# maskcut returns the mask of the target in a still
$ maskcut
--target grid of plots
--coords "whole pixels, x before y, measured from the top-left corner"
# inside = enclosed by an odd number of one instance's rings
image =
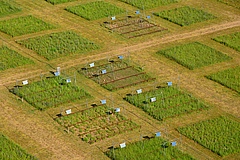
[[[3,160],[17,159],[28,160],[37,160],[37,158],[29,154],[19,146],[2,134],[0,132],[0,159]]]
[[[126,98],[125,96],[125,100],[134,105],[142,109],[154,118],[158,120],[163,120],[167,118],[176,116],[192,112],[198,110],[206,109],[209,108],[208,106],[199,100],[192,96],[188,94],[181,91],[174,87],[163,87],[158,89],[140,93],[141,94],[135,94],[133,95],[129,94]]]
[[[84,141],[88,142],[89,143],[93,143],[116,135],[119,134],[139,128],[139,125],[138,125],[129,119],[128,119],[122,115],[113,108],[110,107],[106,104],[102,104],[100,105],[94,105],[93,107],[82,110],[63,116],[61,116],[55,119],[59,124],[63,125],[67,129],[73,133],[78,136]]]
[[[162,159],[166,160],[179,159],[190,160],[194,159],[189,155],[185,153],[184,153],[177,148],[178,147],[171,144],[171,143],[159,137],[155,137],[148,140],[144,140],[129,144],[128,145],[127,143],[125,148],[120,148],[112,149],[105,153],[108,156],[112,159],[121,160],[144,160],[148,159],[153,160]]]
[[[12,91],[13,93],[27,101],[27,102],[35,107],[40,110],[44,110],[52,107],[56,107],[60,105],[65,103],[72,102],[78,99],[83,99],[91,97],[89,94],[79,87],[71,83],[68,83],[66,79],[62,77],[58,76],[56,77],[52,77],[41,80],[43,81],[33,82],[29,83],[22,86],[15,86]]]
[[[192,8],[188,6],[184,6],[184,7],[177,8],[170,10],[162,11],[158,13],[153,13],[156,15],[169,21],[177,24],[181,26],[187,26],[196,23],[204,21],[209,20],[216,18],[216,17],[211,14],[208,13],[198,9]]]
[[[235,50],[240,52],[240,44],[239,46],[240,38],[240,32],[235,32],[237,33],[233,33],[228,35],[219,36],[212,39],[214,40],[225,45],[234,49],[235,49]]]
[[[82,54],[99,48],[99,46],[91,41],[71,31],[64,31],[66,32],[62,32],[54,33],[24,40],[16,41],[20,44],[23,45],[29,49],[36,51],[38,54],[44,57],[49,60],[55,59],[59,57],[68,56],[66,55]]]
[[[13,4],[11,4],[5,1],[0,1],[0,17],[15,13],[21,11],[21,9]]]
[[[173,60],[187,68],[192,70],[198,68],[225,61],[229,60],[232,58],[225,54],[212,48],[198,42],[192,42],[194,43],[190,43],[172,47],[168,49],[158,51],[157,54],[162,54],[168,58]]]
[[[147,73],[142,71],[141,69],[129,64],[127,61],[123,60],[118,60],[116,61],[110,61],[106,63],[106,62],[102,64],[96,65],[95,64],[95,63],[91,63],[90,66],[88,67],[82,68],[81,72],[80,70],[79,72],[83,74],[87,77],[93,80],[105,88],[111,91],[123,88],[142,83],[154,80],[155,78],[150,77]],[[95,65],[91,66],[93,64]]]
[[[221,84],[229,88],[234,90],[239,93],[240,93],[240,66],[234,68],[232,68],[215,73],[208,76],[206,77]]]
[[[28,64],[34,64],[34,63],[31,59],[24,57],[15,51],[8,48],[9,47],[3,46],[1,47],[0,48],[0,71],[6,70],[10,68],[16,68],[16,67]]]
[[[72,13],[82,17],[88,20],[94,20],[110,16],[114,16],[125,12],[126,11],[112,4],[101,1],[95,1],[97,2],[92,2],[84,4],[82,4],[77,6],[67,7],[66,10]]]
[[[221,116],[217,118],[211,119],[194,124],[184,127],[178,129],[180,133],[190,138],[221,156],[225,156],[234,153],[240,153],[240,149],[239,145],[240,139],[240,123],[236,121],[229,119],[231,118]]]
[[[132,38],[139,37],[145,35],[164,31],[168,29],[166,29],[153,23],[152,23],[148,20],[146,20],[151,18],[148,15],[146,19],[142,18],[129,16],[127,18],[123,19],[117,19],[113,21],[110,21],[104,22],[103,26],[104,26],[113,32],[115,32],[127,38]]]
[[[48,30],[56,28],[56,27],[41,20],[33,16],[30,15],[28,16],[19,17],[7,20],[0,21],[0,31],[1,31],[14,37],[17,36],[33,33],[41,31]]]
[[[121,1],[131,5],[137,7],[141,9],[148,9],[152,8],[166,5],[178,2],[180,0],[119,0]]]

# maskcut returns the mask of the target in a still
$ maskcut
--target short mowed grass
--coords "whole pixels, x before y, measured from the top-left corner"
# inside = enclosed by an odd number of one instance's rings
[[[240,94],[240,66],[237,67],[228,69],[212,74],[206,77],[221,84],[227,87],[236,91]]]
[[[18,7],[12,4],[11,4],[4,0],[3,0],[1,1],[0,2],[0,17],[1,17],[11,14],[21,11],[22,10]]]
[[[197,123],[187,126],[178,129],[179,132],[184,135],[197,142],[203,146],[211,150],[221,156],[226,156],[230,154],[236,153],[240,153],[240,123],[231,119],[227,117],[222,116],[212,119],[211,119]]]
[[[240,32],[235,32],[237,33],[234,33],[226,35],[220,36],[214,38],[212,39],[227,46],[236,50],[240,52]]]
[[[37,18],[31,15],[26,16],[20,17],[19,17],[7,20],[0,21],[0,31],[4,32],[5,33],[14,37],[17,36],[33,33],[41,31],[48,30],[56,28],[56,27]]]
[[[0,47],[0,71],[6,70],[10,68],[15,68],[19,66],[30,64],[34,64],[34,62],[30,59],[23,56],[16,52],[17,51],[12,50],[5,46],[1,46],[3,47]]]
[[[153,14],[169,21],[179,25],[182,26],[187,26],[191,25],[195,23],[204,22],[202,21],[210,20],[216,18],[214,15],[208,13],[198,9],[193,8],[188,6],[184,6],[184,7],[177,8],[169,10],[165,10],[160,12],[156,12]]]
[[[48,2],[54,5],[56,4],[60,4],[63,3],[77,1],[75,0],[45,0]]]
[[[37,158],[29,154],[18,145],[16,144],[8,138],[2,134],[0,132],[0,159],[3,160],[37,160]]]
[[[27,48],[35,51],[40,55],[47,59],[48,60],[56,59],[56,58],[65,56],[70,55],[87,53],[88,52],[99,48],[99,46],[91,41],[71,31],[64,31],[66,32],[62,32],[54,33],[38,37],[18,41],[16,42],[22,45],[23,45]]]
[[[191,70],[202,67],[218,63],[229,60],[232,58],[228,56],[219,51],[216,50],[210,47],[205,45],[198,42],[192,42],[194,43],[182,44],[184,45],[175,46],[171,48],[165,50],[161,50],[157,52],[157,54],[161,54],[165,56],[170,59],[171,59],[184,66]]]
[[[145,8],[143,9],[148,9],[156,7],[170,4],[175,3],[176,3],[180,0],[119,0],[121,1],[131,5],[139,8],[141,9]]]
[[[70,12],[88,20],[94,20],[102,18],[111,16],[115,16],[117,15],[125,12],[125,10],[118,7],[112,4],[106,2],[100,1],[95,1],[97,2],[92,2],[75,6],[67,7],[66,10]]]

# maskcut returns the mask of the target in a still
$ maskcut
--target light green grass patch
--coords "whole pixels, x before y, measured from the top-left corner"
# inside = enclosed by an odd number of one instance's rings
[[[114,16],[125,12],[126,11],[112,4],[101,1],[95,1],[97,2],[92,2],[84,4],[82,4],[77,6],[67,7],[66,10],[72,13],[82,17],[88,20],[94,20],[110,16]]]
[[[169,4],[178,2],[180,0],[119,0],[121,1],[131,5],[137,7],[141,9],[148,9],[160,6],[167,5]]]
[[[178,46],[173,47],[165,50],[161,50],[156,53],[158,54],[162,54],[168,58],[173,60],[182,65],[192,70],[198,68],[221,62],[232,59],[230,57],[222,53],[221,52],[209,47],[198,42],[192,42],[194,43],[185,44]]]
[[[63,3],[77,1],[75,0],[45,0],[48,2],[54,5],[56,4],[60,4]]]
[[[0,133],[0,159],[3,160],[37,160],[37,158],[29,154],[19,146],[5,136]]]
[[[232,68],[222,71],[212,74],[206,77],[221,84],[240,93],[240,66],[239,66],[235,68]]]
[[[16,68],[16,67],[28,64],[34,64],[34,62],[28,58],[24,57],[15,51],[8,48],[9,47],[4,46],[2,47],[0,47],[0,71],[5,70],[11,68]]]
[[[211,14],[208,13],[198,9],[192,8],[188,6],[183,6],[185,7],[176,8],[171,10],[167,10],[156,13],[153,14],[156,15],[169,21],[179,25],[182,26],[188,26],[192,24],[204,21],[209,20],[216,18],[216,17]]]
[[[1,1],[0,2],[0,17],[8,15],[14,13],[21,11],[21,9],[20,8],[13,5],[3,0]]]
[[[240,153],[240,123],[236,121],[230,119],[226,117],[221,116],[221,117],[216,118],[204,121],[184,127],[178,129],[179,132],[184,135],[197,142],[207,148],[211,150],[221,156],[224,156],[235,153]]]
[[[0,31],[1,31],[14,37],[17,36],[33,33],[45,30],[53,29],[56,28],[56,27],[41,20],[30,15],[28,16],[20,17],[7,20],[0,21]]]
[[[219,36],[215,38],[212,39],[214,40],[225,45],[234,49],[240,52],[240,32],[235,32],[237,33],[233,33],[228,35]]]
[[[41,37],[31,38],[29,38],[31,39],[16,41],[22,45],[23,45],[29,49],[36,51],[38,54],[44,57],[49,60],[55,59],[59,57],[68,56],[66,55],[81,54],[86,53],[92,50],[100,48],[99,47],[99,46],[87,39],[71,31],[65,31],[67,32],[62,32],[54,33],[42,36]]]

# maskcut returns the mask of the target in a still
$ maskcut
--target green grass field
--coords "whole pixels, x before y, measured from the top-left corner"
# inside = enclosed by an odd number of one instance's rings
[[[2,134],[0,132],[0,159],[3,160],[37,160],[37,158],[29,154],[19,146]]]
[[[102,18],[111,16],[115,16],[117,15],[125,12],[126,11],[112,4],[101,1],[95,1],[97,2],[92,2],[76,6],[71,7],[67,7],[66,10],[72,13],[82,17],[88,20],[94,20]]]
[[[189,155],[181,151],[175,146],[171,146],[171,143],[159,137],[156,137],[149,140],[144,140],[140,141],[130,144],[126,143],[126,147],[124,148],[119,148],[112,150],[114,149],[109,150],[106,154],[108,156],[112,159],[117,160],[147,160],[145,159],[154,160],[158,160],[162,159],[167,160],[191,160],[195,159],[193,158]]]
[[[8,48],[9,47],[4,46],[2,47],[0,47],[0,71],[6,70],[10,68],[16,68],[16,67],[28,64],[34,64],[34,62],[28,58],[24,57],[15,51]]]
[[[240,93],[240,66],[239,66],[235,68],[232,68],[215,73],[208,76],[206,77],[221,84],[229,88],[234,90],[239,93]]]
[[[64,31],[66,32],[62,32],[54,33],[50,34],[39,37],[31,38],[30,39],[17,41],[19,44],[23,45],[29,49],[36,51],[38,54],[42,56],[48,60],[57,59],[55,58],[66,56],[68,55],[83,54],[88,52],[99,48],[99,46],[87,39],[71,31]]]
[[[33,33],[41,31],[48,30],[56,28],[56,27],[41,20],[33,16],[29,15],[29,16],[20,17],[7,20],[0,21],[0,31],[4,32],[5,33],[14,37],[17,36]]]
[[[192,42],[194,43],[182,44],[184,45],[175,46],[171,48],[165,50],[161,50],[157,52],[157,54],[161,54],[167,57],[168,58],[173,60],[187,68],[191,70],[202,67],[218,63],[229,60],[232,58],[222,53],[221,52],[209,47],[198,42]]]
[[[240,153],[240,144],[239,146],[240,138],[240,123],[236,121],[230,119],[222,116],[217,118],[211,119],[194,124],[181,128],[178,129],[179,132],[184,135],[190,138],[221,156],[224,156],[235,153]]]
[[[0,17],[1,17],[14,13],[19,12],[22,10],[20,8],[14,5],[9,3],[6,1],[2,0],[1,2],[0,0]]]
[[[233,33],[228,35],[219,36],[212,39],[227,46],[236,50],[240,52],[240,32],[235,32],[237,33]]]
[[[77,1],[75,0],[45,0],[48,2],[54,5],[56,4],[60,4],[63,3]]]
[[[161,6],[166,5],[173,3],[175,3],[179,1],[180,0],[119,0],[121,1],[131,5],[139,8],[141,9],[145,8],[143,9],[148,9]]]
[[[187,6],[183,7],[177,8],[171,10],[167,10],[159,12],[154,13],[154,15],[158,16],[176,24],[177,24],[181,26],[187,26],[191,25],[195,23],[204,22],[202,21],[210,20],[216,18],[216,17],[211,14],[208,13],[201,10],[200,10]]]

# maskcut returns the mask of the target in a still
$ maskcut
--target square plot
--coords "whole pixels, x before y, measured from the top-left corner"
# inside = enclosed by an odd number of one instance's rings
[[[8,15],[14,13],[21,11],[21,9],[13,4],[11,2],[11,4],[8,2],[4,1],[0,1],[0,17]]]
[[[6,70],[10,68],[16,68],[16,67],[25,65],[30,64],[34,64],[34,63],[31,59],[24,57],[15,51],[8,48],[9,47],[4,46],[2,47],[0,47],[0,71]]]
[[[212,39],[227,46],[231,48],[235,49],[235,50],[240,52],[240,32],[235,32],[237,33],[233,33],[228,35],[219,36]]]
[[[131,5],[139,8],[141,9],[145,8],[143,9],[148,9],[160,6],[168,5],[169,4],[178,2],[178,0],[119,0],[121,1]],[[140,14],[137,12],[136,12],[136,13]]]
[[[39,37],[31,38],[24,40],[20,40],[16,42],[22,45],[23,45],[29,49],[36,51],[38,54],[42,56],[48,60],[50,60],[69,55],[82,54],[99,48],[99,46],[87,39],[71,31],[67,31],[65,32],[61,32],[44,35]]]
[[[192,8],[188,6],[183,6],[185,7],[176,8],[171,10],[167,10],[159,12],[154,13],[154,15],[156,15],[169,21],[179,25],[182,26],[188,26],[192,24],[204,21],[209,20],[216,18],[216,17],[211,14],[208,13],[198,9]]]
[[[184,45],[175,46],[171,48],[164,50],[158,51],[157,54],[162,54],[168,58],[173,60],[182,65],[192,70],[198,68],[209,65],[218,63],[229,60],[232,58],[226,55],[221,52],[202,44],[198,42],[192,42],[194,43],[182,44]]]
[[[178,130],[180,133],[195,141],[205,147],[211,150],[221,156],[226,156],[233,153],[239,153],[240,151],[239,145],[240,139],[240,123],[229,118],[227,117],[221,116],[219,117],[207,120],[197,123],[180,128]]]
[[[67,7],[66,10],[70,12],[88,20],[94,20],[110,16],[114,16],[125,12],[126,11],[112,4],[101,1],[95,1],[97,2],[92,2],[75,6]]]
[[[221,84],[229,88],[234,90],[240,94],[240,66],[237,67],[233,68],[232,68],[215,73],[208,76],[206,77]]]
[[[20,17],[7,20],[0,21],[0,31],[1,31],[14,37],[17,36],[33,33],[41,31],[48,30],[56,28],[56,27],[37,18],[33,16],[29,15],[29,16]]]

